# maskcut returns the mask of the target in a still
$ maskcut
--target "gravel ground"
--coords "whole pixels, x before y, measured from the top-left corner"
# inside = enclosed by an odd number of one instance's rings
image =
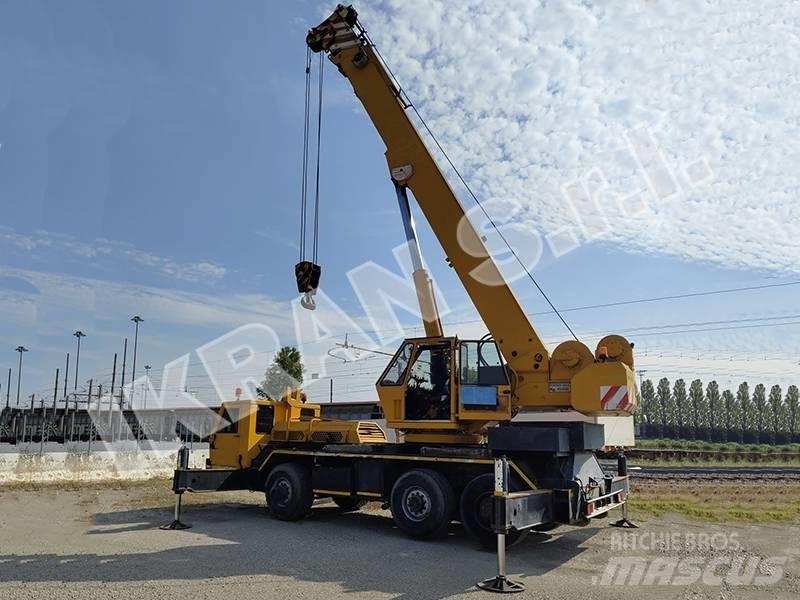
[[[262,505],[262,495],[242,493],[187,495],[184,517],[194,528],[178,532],[160,531],[157,526],[171,520],[171,495],[168,482],[160,481],[114,487],[0,489],[0,599],[96,599],[227,598],[245,599],[284,598],[493,598],[473,588],[476,581],[495,574],[494,554],[477,549],[456,523],[443,541],[419,542],[407,538],[394,527],[388,513],[375,504],[353,514],[343,514],[330,503],[319,502],[310,518],[299,523],[282,523],[269,517]],[[707,523],[678,516],[649,516],[638,521],[642,528],[631,533],[608,527],[605,519],[584,527],[565,527],[547,534],[533,534],[509,553],[508,573],[528,586],[523,597],[555,599],[590,598],[764,598],[800,598],[800,525]],[[624,576],[608,577],[609,559],[634,556],[648,573],[633,584],[617,585]],[[767,579],[742,585],[713,579],[730,573],[731,559],[757,564],[755,576]],[[719,561],[704,585],[700,574],[715,559]],[[671,571],[678,559],[692,559],[696,573],[684,564]],[[784,566],[761,562],[768,557],[786,557]]]

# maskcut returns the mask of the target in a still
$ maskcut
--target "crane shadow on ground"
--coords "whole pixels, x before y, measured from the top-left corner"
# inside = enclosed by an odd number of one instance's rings
[[[362,511],[345,513],[331,505],[315,506],[310,517],[294,524],[273,519],[262,505],[231,503],[192,504],[182,515],[193,527],[185,531],[161,531],[156,528],[172,519],[168,507],[96,513],[93,525],[86,533],[97,548],[96,553],[17,555],[0,554],[0,581],[43,582],[126,582],[181,579],[190,580],[242,576],[278,576],[304,582],[338,584],[345,592],[383,592],[402,598],[445,598],[471,589],[476,580],[495,575],[495,559],[493,553],[480,550],[459,524],[453,524],[447,537],[433,541],[411,540],[396,528],[387,511]],[[509,551],[508,572],[531,576],[545,575],[584,551],[583,544],[600,530],[599,526],[560,529],[552,534],[535,533]],[[127,551],[144,547],[153,551]]]

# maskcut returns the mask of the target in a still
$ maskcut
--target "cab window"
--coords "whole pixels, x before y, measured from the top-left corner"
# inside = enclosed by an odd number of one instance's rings
[[[460,345],[460,366],[461,384],[466,385],[493,386],[508,384],[508,380],[506,371],[496,343],[490,340],[484,341],[463,341]]]
[[[256,434],[269,434],[272,432],[274,419],[274,406],[270,405],[257,405],[256,422]]]
[[[217,432],[219,434],[234,434],[238,433],[238,409],[234,408],[230,409],[223,407],[219,428]]]
[[[403,383],[413,349],[413,344],[406,342],[402,348],[395,357],[386,371],[381,381],[381,385],[390,386],[400,385]]]

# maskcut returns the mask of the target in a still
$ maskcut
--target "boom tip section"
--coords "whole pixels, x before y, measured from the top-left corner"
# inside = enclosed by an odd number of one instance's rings
[[[357,25],[358,12],[350,5],[339,4],[330,16],[319,25],[309,30],[306,39],[306,43],[313,52],[332,51],[351,45],[357,41],[357,36],[353,29]]]

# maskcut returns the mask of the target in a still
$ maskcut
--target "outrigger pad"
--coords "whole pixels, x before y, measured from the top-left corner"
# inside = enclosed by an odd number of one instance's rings
[[[183,530],[191,528],[191,525],[183,523],[179,520],[174,520],[170,523],[165,525],[160,526],[159,529],[164,530]]]
[[[625,528],[639,528],[639,526],[633,523],[628,519],[628,518],[624,517],[610,524],[610,526],[614,527]]]
[[[301,261],[295,265],[295,273],[297,281],[298,293],[306,293],[315,290],[319,287],[319,283],[321,276],[321,267],[310,261]]]
[[[524,584],[513,581],[504,576],[498,575],[496,577],[479,582],[475,585],[479,588],[483,590],[498,593],[516,593],[523,592],[525,588]]]

